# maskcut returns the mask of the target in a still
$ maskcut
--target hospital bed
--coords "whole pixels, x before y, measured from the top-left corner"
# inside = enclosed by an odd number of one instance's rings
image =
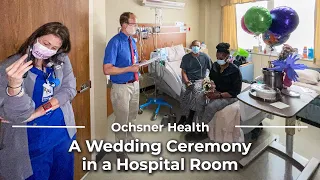
[[[162,60],[153,63],[150,65],[148,71],[155,76],[155,83],[156,89],[163,92],[173,98],[179,101],[179,97],[181,92],[182,83],[180,66],[182,58],[186,53],[185,48],[181,45],[177,45],[179,46],[168,47],[160,49],[151,53],[150,58],[158,56]],[[258,126],[268,115],[268,114],[251,107],[240,102],[239,101],[241,112],[241,125],[245,125]],[[242,130],[245,135],[251,132],[255,128],[243,128]],[[247,83],[243,83],[242,91],[244,91],[251,86]]]

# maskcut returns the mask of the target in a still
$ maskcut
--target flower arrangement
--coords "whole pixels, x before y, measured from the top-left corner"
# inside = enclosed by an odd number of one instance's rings
[[[293,49],[290,45],[286,44],[284,44],[282,50],[279,55],[278,59],[280,60],[284,60],[288,58],[288,56],[293,54],[294,53],[295,53],[294,47]]]
[[[203,90],[205,94],[209,92],[213,92],[215,90],[214,86],[214,82],[212,80],[211,81],[209,77],[208,77],[204,79],[203,82]]]
[[[308,67],[303,64],[295,64],[296,61],[300,60],[300,58],[298,54],[294,55],[293,52],[290,52],[283,50],[278,59],[279,60],[272,61],[271,64],[275,67],[267,69],[277,71],[286,73],[283,81],[284,88],[289,87],[292,85],[292,81],[294,81],[294,82],[298,80],[298,75],[295,70],[302,70],[307,68]],[[288,46],[283,48],[287,48],[288,50]]]

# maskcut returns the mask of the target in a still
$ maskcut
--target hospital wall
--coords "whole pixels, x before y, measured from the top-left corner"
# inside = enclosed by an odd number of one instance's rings
[[[216,46],[219,42],[220,44],[221,36],[221,11],[220,0],[200,0],[200,4],[199,9],[200,7],[199,24],[199,30],[200,36],[199,38],[206,43],[209,54],[210,57],[214,60],[216,56]]]
[[[89,0],[89,14],[89,42],[90,72],[90,78],[92,82],[92,86],[90,94],[91,114],[91,139],[106,139],[108,129],[107,124],[107,120],[106,105],[107,107],[106,98],[106,78],[102,71],[104,52],[106,41],[105,42],[106,36],[106,10],[105,1],[101,0]],[[94,153],[91,157],[95,157]]]
[[[141,6],[141,0],[106,0],[106,17],[107,33],[107,37],[106,41],[109,41],[118,31],[118,27],[120,27],[119,20],[120,15],[124,12],[129,11],[135,13],[137,17],[139,23],[155,23],[155,10],[148,7]],[[182,10],[168,9],[163,9],[162,13],[163,19],[162,21],[164,24],[169,23],[174,23],[177,21],[184,22],[190,28],[190,32],[187,32],[187,45],[191,43],[195,39],[199,39],[199,0],[179,0],[186,3],[186,7]]]

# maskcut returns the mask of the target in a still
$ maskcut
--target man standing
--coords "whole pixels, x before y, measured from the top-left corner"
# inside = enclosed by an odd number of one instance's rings
[[[138,63],[138,54],[135,40],[131,37],[136,33],[137,25],[136,21],[136,17],[133,13],[129,12],[124,12],[120,17],[121,31],[110,40],[105,50],[104,64],[103,69],[105,75],[110,75],[110,79],[112,83],[111,96],[111,100],[115,116],[115,123],[119,123],[121,125],[127,124],[137,117],[139,106],[139,78],[138,73],[139,69],[139,65],[135,65]],[[130,140],[134,138],[130,132],[116,132],[115,135],[116,141],[124,140],[125,141]],[[125,153],[117,153],[117,157],[121,159],[128,157]]]

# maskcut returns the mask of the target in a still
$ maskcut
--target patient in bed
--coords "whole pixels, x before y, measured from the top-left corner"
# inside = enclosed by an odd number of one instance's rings
[[[194,40],[191,45],[192,52],[183,56],[180,67],[182,70],[182,78],[183,84],[180,96],[181,118],[178,124],[190,124],[192,123],[196,108],[196,103],[195,99],[202,91],[202,84],[203,80],[206,76],[206,72],[210,70],[212,66],[212,62],[210,58],[207,54],[200,52],[200,43],[198,40]]]
[[[196,114],[198,118],[198,123],[209,123],[213,118],[216,112],[220,111],[227,106],[237,101],[237,95],[240,94],[242,85],[242,78],[241,73],[237,66],[229,62],[230,50],[229,52],[230,45],[227,43],[221,43],[216,46],[217,50],[216,57],[217,57],[217,61],[213,63],[209,76],[212,81],[214,81],[215,86],[215,90],[205,94],[201,93],[196,97]],[[199,141],[203,140],[207,138],[207,132],[199,133],[191,132],[193,133],[188,133],[185,137],[187,141]]]

